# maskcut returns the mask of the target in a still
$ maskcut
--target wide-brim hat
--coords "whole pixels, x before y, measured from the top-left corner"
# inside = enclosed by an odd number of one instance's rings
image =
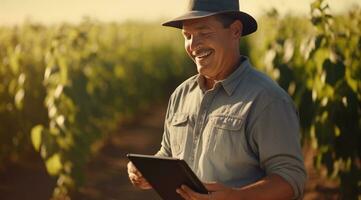
[[[246,13],[239,10],[239,0],[190,0],[189,5],[186,12],[182,15],[164,23],[161,25],[182,29],[183,21],[192,19],[196,19],[215,15],[220,14],[225,14],[229,16],[242,22],[243,26],[242,36],[250,34],[257,30],[257,23],[255,19],[250,15]]]

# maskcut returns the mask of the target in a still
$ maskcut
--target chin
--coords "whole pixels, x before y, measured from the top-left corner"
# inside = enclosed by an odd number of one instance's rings
[[[204,67],[200,67],[202,68],[198,68],[198,70],[197,70],[199,74],[201,74],[203,76],[209,78],[207,77],[211,77],[208,75],[210,75],[209,71]]]

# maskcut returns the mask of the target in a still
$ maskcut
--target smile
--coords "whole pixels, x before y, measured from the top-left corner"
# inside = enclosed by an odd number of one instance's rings
[[[212,50],[207,50],[203,51],[199,53],[198,53],[194,56],[198,59],[203,59],[209,56],[212,52]]]

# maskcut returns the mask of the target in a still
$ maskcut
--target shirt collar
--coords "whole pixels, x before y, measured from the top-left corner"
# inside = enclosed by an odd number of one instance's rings
[[[250,63],[248,58],[244,56],[241,56],[242,61],[241,62],[240,66],[225,79],[223,80],[217,81],[215,84],[215,86],[221,84],[228,95],[231,96],[239,83],[242,79],[243,75],[250,67]],[[197,82],[200,88],[204,93],[205,91],[205,78],[199,74],[198,73]]]
[[[240,66],[231,74],[225,79],[221,81],[220,81],[224,89],[229,96],[231,96],[238,85],[242,79],[242,78],[245,73],[250,67],[250,63],[248,58],[244,56],[241,57],[242,60]]]

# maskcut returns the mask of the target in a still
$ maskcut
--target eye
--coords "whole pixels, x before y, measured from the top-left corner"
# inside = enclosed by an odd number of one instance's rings
[[[211,34],[211,32],[205,31],[204,32],[200,32],[200,35],[203,36],[207,36]]]

